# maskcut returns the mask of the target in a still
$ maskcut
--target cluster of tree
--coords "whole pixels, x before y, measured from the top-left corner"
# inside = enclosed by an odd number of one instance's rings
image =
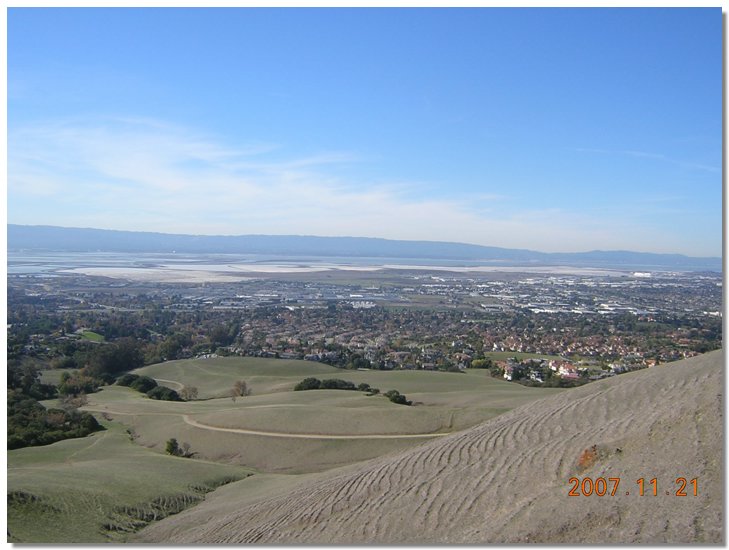
[[[150,398],[159,400],[174,401],[181,401],[182,399],[177,392],[167,387],[158,385],[156,381],[150,377],[127,373],[117,379],[117,385],[129,387],[139,392],[144,393]]]
[[[399,391],[394,389],[388,391],[384,393],[384,396],[388,398],[392,402],[398,404],[405,405],[409,406],[412,405],[412,401],[408,400],[405,395],[399,393]]]
[[[294,387],[294,391],[300,391],[322,389],[346,390],[366,392],[371,395],[379,393],[379,389],[370,387],[368,383],[363,383],[356,385],[352,382],[339,379],[328,379],[320,380],[312,376],[301,381]]]
[[[89,356],[83,369],[88,375],[99,377],[106,375],[115,375],[144,366],[144,357],[139,343],[130,338],[124,338],[114,343],[101,345],[96,347],[93,353]]]
[[[30,364],[22,364],[17,360],[8,361],[7,370],[7,385],[8,389],[15,390],[27,396],[37,400],[50,399],[57,395],[57,391],[54,385],[41,383],[38,369]]]
[[[111,343],[94,343],[86,341],[66,341],[56,350],[61,354],[52,361],[52,368],[82,369],[86,375],[102,379],[112,377],[120,373],[144,366],[144,357],[141,344],[133,338],[123,338]]]
[[[190,444],[186,442],[179,444],[176,438],[170,438],[166,443],[165,452],[173,456],[177,456],[187,458],[192,458],[198,452],[190,452]]]
[[[67,342],[60,351],[65,354],[53,360],[52,368],[77,369],[77,372],[64,372],[57,392],[63,396],[74,396],[85,395],[97,391],[100,386],[112,384],[120,373],[144,366],[144,358],[140,344],[131,338],[124,338],[114,343],[102,344],[94,344],[75,342]],[[13,376],[22,376],[22,373],[18,374],[13,373]]]
[[[352,382],[340,379],[328,379],[320,380],[314,377],[308,377],[300,382],[294,387],[294,391],[301,391],[323,389],[347,390],[364,392],[371,396],[380,393],[380,389],[371,387],[368,383],[361,383],[357,386]],[[406,396],[393,389],[383,394],[386,397],[393,403],[407,405],[412,405],[412,401],[407,400]]]
[[[493,361],[489,358],[481,358],[479,359],[474,359],[470,364],[470,368],[479,369],[493,369],[494,365]]]
[[[83,370],[74,373],[64,372],[61,377],[61,382],[58,388],[59,394],[65,396],[73,396],[86,395],[95,392],[102,383],[106,381],[83,374]]]
[[[46,445],[63,439],[84,436],[94,431],[103,429],[91,414],[79,411],[67,401],[65,409],[46,409],[38,400],[52,399],[58,395],[57,388],[50,384],[41,383],[39,371],[33,366],[13,360],[8,362],[7,395],[7,448],[14,449],[29,446]]]
[[[7,449],[15,449],[30,446],[46,445],[64,439],[85,436],[95,431],[103,429],[92,415],[72,408],[67,410],[53,408],[47,409],[35,399],[19,391],[10,389],[8,393],[7,404],[7,419],[8,433]]]

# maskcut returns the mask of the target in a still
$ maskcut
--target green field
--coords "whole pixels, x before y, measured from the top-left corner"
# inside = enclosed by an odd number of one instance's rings
[[[101,342],[105,341],[105,337],[102,335],[92,331],[87,330],[80,333],[82,338],[95,342]]]
[[[517,406],[561,390],[530,388],[493,378],[487,370],[473,370],[462,373],[419,371],[351,371],[306,361],[232,357],[175,361],[144,367],[134,372],[150,376],[174,389],[187,385],[199,388],[198,400],[179,403],[153,401],[127,388],[107,387],[89,397],[88,410],[106,413],[132,431],[140,444],[162,451],[165,441],[172,437],[186,442],[205,459],[239,465],[270,473],[299,473],[320,471],[367,459],[422,443],[428,438],[390,437],[394,435],[423,436],[444,434],[464,429]],[[361,392],[333,390],[291,391],[302,379],[312,376],[320,379],[339,378],[358,384],[364,382],[382,390],[397,389],[415,403],[410,407],[393,404],[382,395],[368,396]],[[245,380],[253,392],[250,396],[233,400],[229,393],[235,380]]]
[[[67,372],[72,375],[80,371],[77,369],[60,369],[55,369],[45,370],[41,371],[40,376],[41,374],[40,380],[42,383],[55,385],[59,385],[61,382],[62,375]]]
[[[158,382],[177,390],[184,385],[198,387],[198,400],[183,402],[155,401],[127,387],[108,386],[89,396],[86,406],[108,429],[85,438],[8,452],[8,521],[11,540],[33,542],[89,542],[122,540],[139,526],[199,501],[205,490],[253,472],[255,481],[244,480],[234,485],[264,491],[269,479],[272,487],[295,483],[304,476],[326,475],[326,471],[418,445],[435,437],[464,429],[520,405],[563,390],[530,388],[491,377],[487,370],[472,370],[462,373],[419,371],[348,371],[313,362],[236,357],[175,361],[143,367],[134,372],[156,378]],[[320,379],[339,378],[358,384],[364,382],[383,391],[397,389],[415,403],[410,407],[391,403],[386,397],[353,391],[331,390],[292,391],[297,382],[312,376]],[[173,438],[189,444],[195,458],[185,459],[164,455],[166,440]],[[233,400],[229,393],[236,380],[246,380],[253,394]]]
[[[67,440],[43,447],[32,447],[8,452],[8,540],[12,542],[104,542],[117,541],[153,520],[178,511],[200,500],[203,494],[223,484],[246,477],[250,472],[243,468],[169,456],[157,453],[132,442],[122,426],[113,422],[104,422],[106,430],[84,438]]]

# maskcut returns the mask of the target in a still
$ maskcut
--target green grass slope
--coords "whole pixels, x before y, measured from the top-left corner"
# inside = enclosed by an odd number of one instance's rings
[[[127,535],[155,520],[180,511],[201,500],[205,493],[223,484],[244,478],[250,473],[243,468],[163,455],[133,443],[122,426],[111,422],[103,422],[107,430],[88,437],[62,441],[51,445],[8,451],[7,502],[8,542],[57,543],[102,542],[123,541]]]
[[[170,436],[186,442],[205,459],[242,465],[271,473],[298,473],[319,471],[348,464],[417,445],[427,440],[411,436],[440,435],[464,429],[525,403],[562,391],[558,389],[529,388],[492,378],[488,372],[475,370],[464,373],[409,371],[348,371],[313,362],[249,358],[218,358],[168,362],[143,368],[134,372],[154,377],[170,387],[198,386],[200,400],[182,403],[153,401],[127,388],[108,387],[90,397],[88,410],[106,413],[132,430],[142,445],[161,449]],[[320,378],[341,378],[358,384],[364,382],[382,390],[397,389],[417,404],[411,407],[393,404],[382,395],[368,396],[362,392],[332,390],[292,391],[296,383],[309,376]],[[246,398],[214,397],[227,394],[235,381],[243,379],[248,383],[254,393]]]
[[[107,386],[90,396],[84,409],[94,412],[108,430],[84,438],[64,441],[48,446],[15,450],[8,453],[8,540],[15,542],[121,542],[141,527],[199,502],[205,492],[255,471],[257,475],[215,491],[235,495],[240,490],[266,496],[272,490],[298,484],[312,476],[328,476],[331,468],[349,468],[364,460],[402,451],[486,420],[520,405],[563,390],[528,388],[493,378],[486,371],[470,371],[465,374],[415,371],[348,371],[313,362],[246,358],[219,358],[168,362],[139,369],[135,372],[153,377],[168,387],[197,386],[200,399],[188,402],[155,401],[127,387]],[[396,388],[417,403],[411,407],[393,404],[382,395],[368,396],[362,392],[327,390],[292,392],[296,383],[309,376],[365,382],[384,391]],[[194,460],[164,455],[165,442],[172,437],[190,444]],[[248,397],[233,399],[228,394],[236,380],[245,380],[254,392]]]

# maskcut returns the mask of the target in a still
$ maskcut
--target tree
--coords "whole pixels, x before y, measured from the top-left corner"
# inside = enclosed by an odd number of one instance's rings
[[[77,396],[81,394],[87,394],[95,392],[98,389],[99,383],[95,378],[76,373],[62,381],[58,388],[59,394],[63,396],[69,396],[67,395]]]
[[[210,330],[208,337],[211,343],[215,346],[227,346],[233,343],[239,331],[239,326],[237,322],[232,322],[226,326],[227,325],[219,325]]]
[[[246,382],[242,380],[237,380],[234,384],[231,390],[231,397],[234,403],[237,397],[244,397],[250,395],[251,391]]]
[[[197,399],[198,395],[198,388],[193,386],[185,386],[180,390],[179,394],[182,399],[186,401]]]
[[[177,442],[176,438],[170,438],[166,443],[166,447],[165,449],[166,453],[177,457],[180,451],[178,442]]]
[[[86,374],[93,377],[98,377],[104,373],[113,374],[131,370],[142,367],[144,363],[144,359],[140,344],[132,338],[122,338],[118,342],[111,344],[98,345],[94,349],[88,356],[88,362],[84,369]]]
[[[196,452],[190,452],[190,444],[186,442],[179,444],[176,438],[171,438],[166,442],[166,446],[165,450],[167,454],[186,458],[190,458],[197,454]]]
[[[471,363],[471,368],[480,369],[490,369],[494,366],[492,360],[489,358],[483,358],[481,359],[474,359]]]

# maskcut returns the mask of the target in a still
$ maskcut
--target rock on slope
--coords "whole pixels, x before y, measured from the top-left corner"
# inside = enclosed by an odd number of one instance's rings
[[[418,543],[483,543],[506,542],[599,543],[723,543],[723,350],[710,354],[601,381],[520,407],[471,429],[399,453],[375,459],[328,479],[324,476],[298,485],[286,494],[247,496],[241,491],[240,500],[223,503],[212,500],[140,532],[139,541],[179,543]],[[571,478],[620,478],[617,492],[611,497],[612,481],[605,496],[568,496]],[[693,496],[693,485],[686,487],[687,496],[676,496],[678,478],[697,479],[698,496]],[[639,496],[638,478],[645,478],[644,496]],[[657,478],[658,495],[653,497],[652,479]]]

